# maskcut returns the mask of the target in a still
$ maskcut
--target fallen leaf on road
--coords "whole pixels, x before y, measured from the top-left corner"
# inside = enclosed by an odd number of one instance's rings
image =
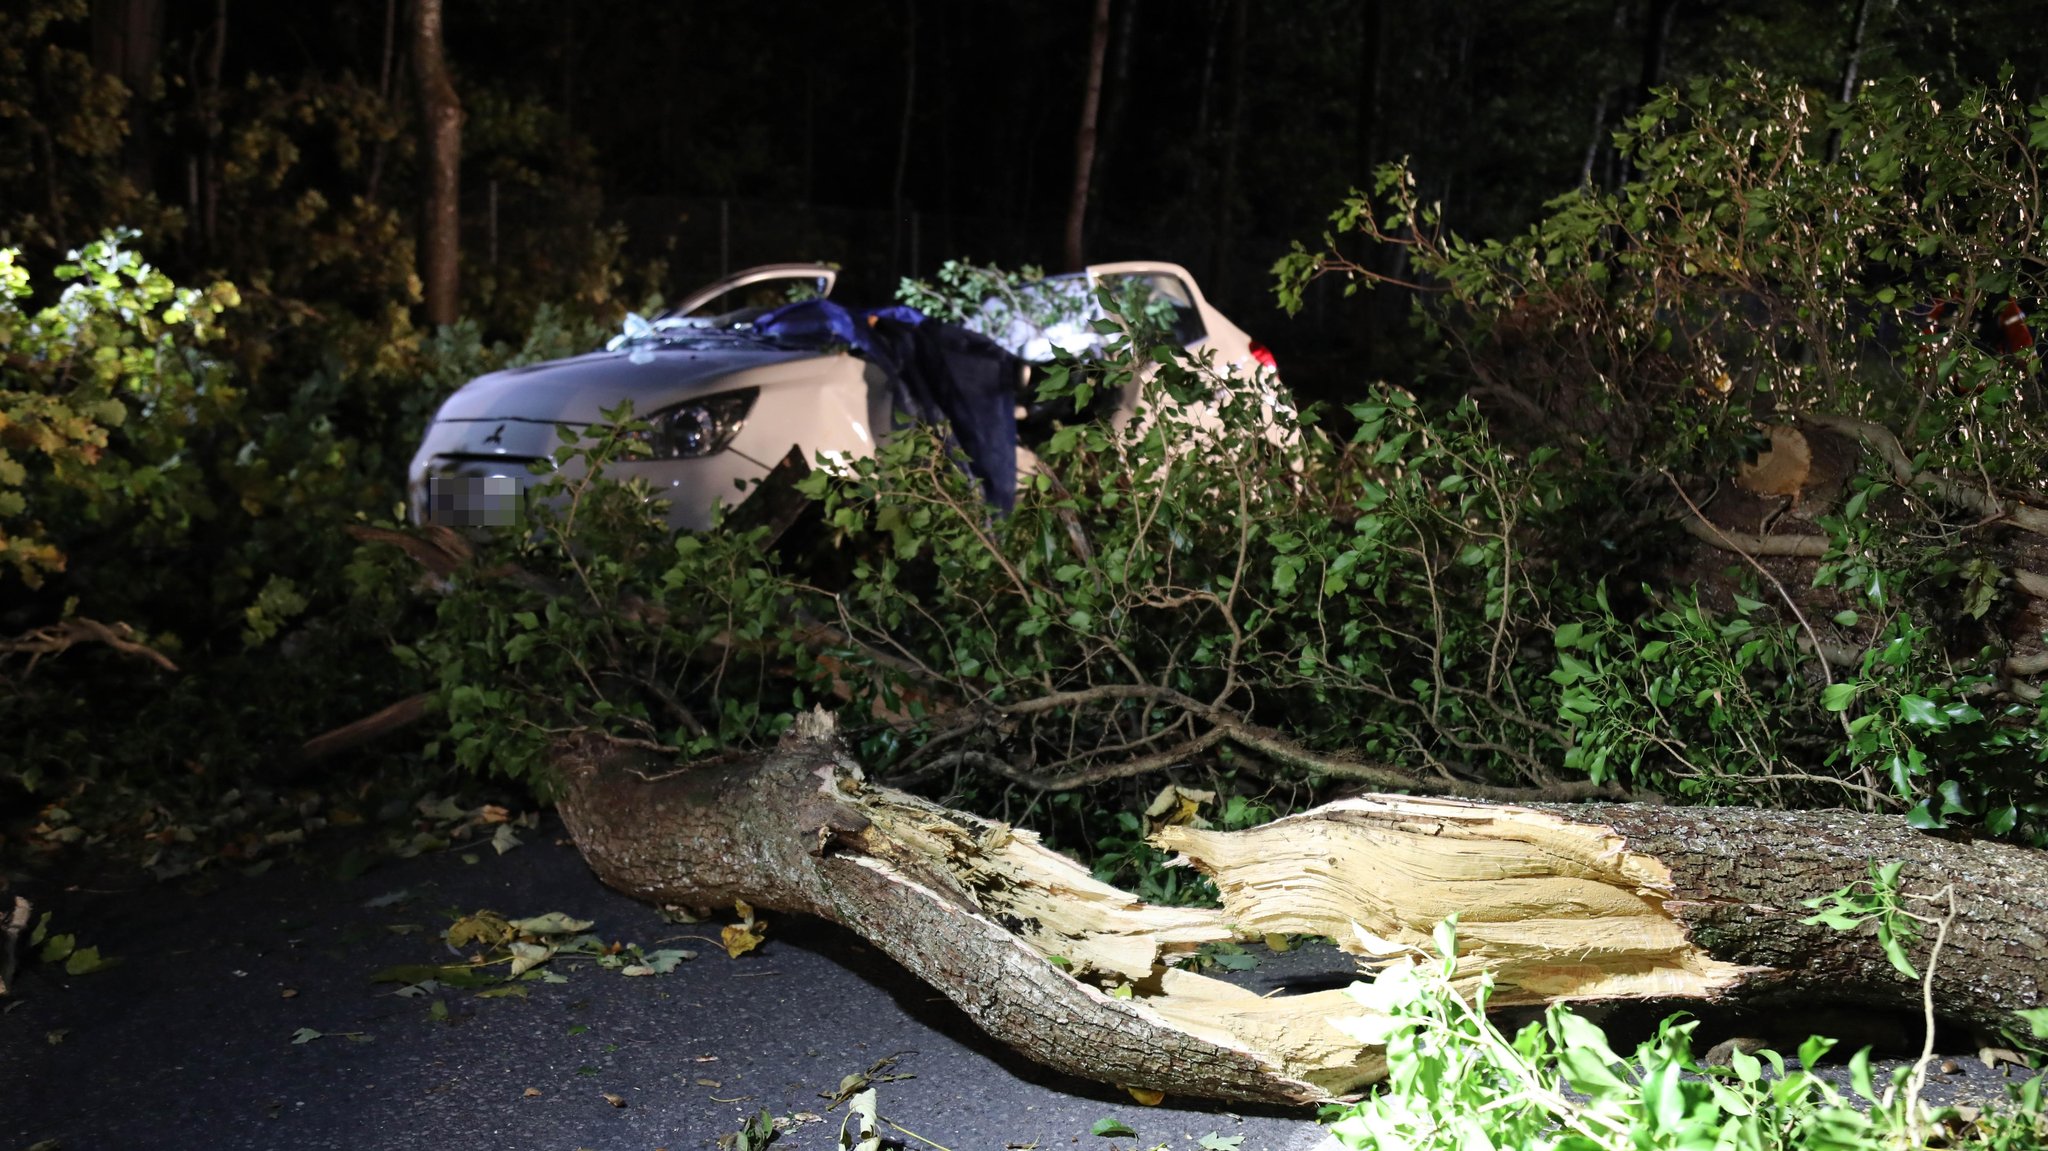
[[[474,944],[495,946],[511,941],[518,933],[517,929],[502,916],[492,911],[481,910],[458,920],[446,930],[445,937],[449,946],[458,950]]]
[[[759,946],[764,940],[766,922],[757,922],[750,906],[744,900],[735,900],[735,911],[741,918],[741,923],[724,926],[721,931],[721,941],[731,958],[735,959]]]
[[[560,912],[550,912],[543,915],[512,921],[511,925],[519,934],[535,936],[560,935],[573,935],[587,931],[594,925],[593,921],[574,918]]]
[[[1115,1117],[1105,1117],[1095,1121],[1090,1130],[1091,1134],[1101,1137],[1136,1137],[1137,1132]]]
[[[1125,1090],[1134,1100],[1146,1106],[1157,1106],[1164,1100],[1164,1093],[1160,1091],[1126,1086]]]

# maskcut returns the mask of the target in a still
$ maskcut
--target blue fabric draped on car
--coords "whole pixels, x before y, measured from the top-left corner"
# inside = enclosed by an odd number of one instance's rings
[[[753,326],[756,331],[778,342],[803,347],[817,348],[836,343],[850,346],[865,357],[872,358],[871,326],[877,318],[887,318],[913,325],[921,324],[925,319],[922,313],[910,307],[897,305],[856,313],[828,299],[814,298],[786,304],[762,314],[754,319]]]
[[[930,320],[914,309],[896,306],[856,313],[823,298],[787,304],[755,318],[754,329],[777,342],[809,347],[843,343],[885,370],[892,380],[897,418],[940,426],[965,457],[968,469],[980,482],[986,499],[1005,513],[1014,508],[1017,443],[1015,393],[1023,372],[1023,361],[986,337],[956,325]]]

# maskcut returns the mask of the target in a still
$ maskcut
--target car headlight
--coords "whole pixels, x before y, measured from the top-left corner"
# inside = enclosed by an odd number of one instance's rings
[[[758,388],[747,388],[681,404],[658,411],[646,417],[648,430],[633,437],[647,444],[653,459],[687,459],[712,455],[724,449],[742,428],[746,417],[758,395]]]

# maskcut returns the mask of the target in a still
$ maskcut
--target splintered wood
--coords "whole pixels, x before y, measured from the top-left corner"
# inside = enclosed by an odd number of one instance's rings
[[[1098,881],[1027,833],[873,790],[862,807],[873,825],[861,844],[910,873],[937,861],[984,915],[1078,979],[1131,986],[1131,1004],[1190,1034],[1262,1054],[1280,1074],[1342,1095],[1385,1074],[1380,1051],[1359,1044],[1328,1021],[1362,1016],[1366,1010],[1340,989],[1269,998],[1170,964],[1205,943],[1295,933],[1327,935],[1355,954],[1404,950],[1427,955],[1433,925],[1455,912],[1466,978],[1492,973],[1501,1006],[1563,998],[1702,997],[1738,983],[1747,969],[1715,960],[1694,947],[1663,904],[1670,894],[1669,870],[1652,858],[1626,850],[1618,835],[1534,811],[1440,800],[1384,798],[1345,801],[1250,831],[1225,833],[1173,825],[1153,837],[1215,878],[1226,904],[1222,910],[1156,907]]]
[[[1217,882],[1229,920],[1249,932],[1327,934],[1349,951],[1365,951],[1353,925],[1379,939],[1426,951],[1434,924],[1455,913],[1465,972],[1493,974],[1500,1005],[1563,998],[1708,996],[1739,983],[1749,970],[1714,959],[1694,945],[1666,905],[1672,894],[1669,868],[1651,856],[1629,851],[1620,837],[1598,824],[1565,820],[1537,811],[1448,800],[1374,797],[1346,800],[1248,831],[1229,834],[1171,826],[1155,837],[1162,847],[1181,852]]]

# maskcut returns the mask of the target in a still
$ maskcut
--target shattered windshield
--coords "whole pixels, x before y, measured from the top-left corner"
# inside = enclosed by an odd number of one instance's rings
[[[1185,346],[1207,335],[1187,289],[1171,275],[1118,273],[1103,276],[1095,287],[1081,275],[1064,275],[1028,282],[986,300],[981,309],[962,322],[1029,362],[1051,362],[1059,353],[1086,354],[1100,349],[1106,338],[1097,326],[1107,315],[1097,290],[1108,292],[1115,313],[1140,326],[1140,342],[1164,338]]]
[[[1083,353],[1099,346],[1103,339],[1092,327],[1102,315],[1085,278],[1074,274],[1027,282],[1006,293],[986,299],[980,309],[963,320],[964,324],[1029,362],[1048,362],[1059,352]]]

